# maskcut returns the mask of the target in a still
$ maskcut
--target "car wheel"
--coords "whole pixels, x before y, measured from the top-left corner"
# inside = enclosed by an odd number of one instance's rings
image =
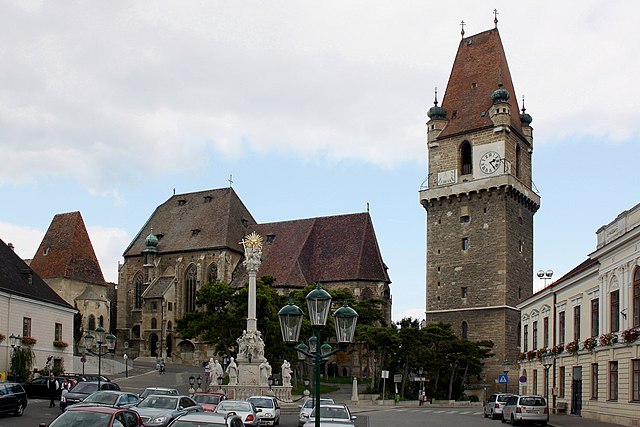
[[[492,410],[490,415],[491,419],[496,419],[496,416],[493,410]]]
[[[511,418],[511,425],[513,426],[517,425],[516,421],[512,413]]]
[[[17,416],[22,416],[24,412],[24,404],[21,402],[19,402],[15,410],[14,414]]]
[[[506,419],[504,418],[504,414],[502,414],[501,419],[501,421],[502,423],[506,423]]]
[[[547,427],[547,422],[545,421],[540,423],[541,427]]]

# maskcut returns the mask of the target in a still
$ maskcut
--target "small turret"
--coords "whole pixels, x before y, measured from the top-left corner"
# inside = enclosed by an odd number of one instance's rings
[[[492,104],[489,114],[494,126],[499,127],[504,127],[506,131],[510,123],[511,107],[508,101],[510,97],[508,90],[504,88],[502,82],[500,82],[497,89],[491,94]]]
[[[438,105],[437,92],[437,86],[435,92],[434,106],[428,110],[427,115],[429,119],[427,123],[427,143],[430,148],[432,145],[447,123],[446,113],[445,109]]]
[[[533,148],[533,129],[531,126],[532,120],[532,116],[526,112],[524,100],[524,95],[522,98],[522,112],[520,118],[522,126],[522,130],[525,137],[529,143],[531,152]]]

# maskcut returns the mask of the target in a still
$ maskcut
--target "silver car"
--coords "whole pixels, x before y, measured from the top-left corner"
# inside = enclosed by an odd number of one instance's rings
[[[174,420],[169,426],[170,427],[243,427],[244,425],[241,418],[236,415],[214,414],[210,412],[205,412],[201,413],[193,413],[182,416]]]
[[[508,421],[513,425],[527,422],[530,423],[538,423],[542,427],[546,427],[549,420],[548,408],[546,400],[544,397],[536,395],[525,395],[521,396],[515,395],[508,399],[502,411],[501,420],[504,423]]]
[[[174,419],[185,414],[195,412],[203,412],[203,407],[189,397],[185,396],[155,395],[150,395],[132,408],[139,414],[143,422],[146,427],[165,427]]]
[[[258,409],[262,410],[257,414],[261,425],[278,425],[280,422],[280,406],[276,398],[272,396],[251,396],[246,400],[252,403]]]
[[[345,427],[356,427],[354,422],[357,417],[351,414],[349,408],[344,404],[321,404],[319,410],[320,424],[323,426],[328,426],[339,425]],[[315,419],[318,414],[318,408],[314,408],[308,420],[304,425],[304,427],[315,427]]]
[[[496,393],[492,394],[484,405],[483,410],[485,418],[490,417],[493,419],[501,418],[502,413],[502,409],[508,398],[514,394],[508,393]]]
[[[299,406],[300,409],[298,419],[298,426],[301,427],[309,420],[310,415],[313,410],[315,404],[315,400],[313,397],[309,397],[305,402],[305,403]],[[321,398],[320,401],[321,405],[324,404],[332,404],[336,402],[331,398]]]
[[[258,413],[262,411],[256,408],[251,402],[238,400],[222,400],[216,407],[213,413],[216,414],[227,414],[232,412],[241,417],[246,427],[257,427],[260,423],[258,416]]]

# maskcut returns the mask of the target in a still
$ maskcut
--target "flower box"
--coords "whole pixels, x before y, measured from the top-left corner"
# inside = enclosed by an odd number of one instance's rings
[[[2,334],[0,334],[0,343],[4,341],[6,338],[6,336]]]
[[[536,351],[536,356],[539,361],[542,361],[544,356],[547,352],[548,351],[546,347],[541,348]]]
[[[563,353],[565,349],[564,346],[565,345],[560,344],[553,346],[551,352],[557,355]]]
[[[63,341],[53,341],[53,346],[59,348],[64,348],[68,347],[68,343],[67,343]]]
[[[527,360],[530,361],[534,360],[536,356],[536,351],[534,350],[528,350],[526,354]]]
[[[577,353],[579,350],[579,342],[576,340],[566,344],[565,348],[566,350],[567,351],[573,354],[577,354]]]
[[[639,331],[633,328],[623,331],[622,336],[623,341],[628,344],[632,343],[636,341],[640,335]]]
[[[22,338],[22,345],[30,346],[36,344],[37,340],[36,338],[28,336],[26,336]]]
[[[593,351],[597,345],[598,344],[598,340],[594,337],[588,337],[583,343],[584,348],[590,351]]]
[[[613,345],[613,344],[618,342],[618,338],[617,334],[613,333],[607,333],[602,335],[601,334],[599,341],[600,341],[600,345],[604,346],[608,346]]]

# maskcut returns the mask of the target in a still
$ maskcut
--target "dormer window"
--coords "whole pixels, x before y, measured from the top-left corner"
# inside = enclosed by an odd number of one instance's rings
[[[243,226],[246,227],[248,226],[248,220],[244,218],[241,221]]]
[[[270,234],[266,235],[266,242],[267,244],[271,244],[274,240],[276,236],[273,234]]]
[[[192,236],[197,236],[200,232],[202,230],[198,229],[193,229],[191,230],[192,232]]]
[[[50,248],[49,247],[45,247],[47,248],[44,248],[43,252],[43,256],[47,256],[49,252]]]
[[[204,203],[211,203],[212,201],[212,196],[204,196]]]
[[[184,199],[179,199],[177,202],[178,206],[182,206],[186,204],[186,200]]]

